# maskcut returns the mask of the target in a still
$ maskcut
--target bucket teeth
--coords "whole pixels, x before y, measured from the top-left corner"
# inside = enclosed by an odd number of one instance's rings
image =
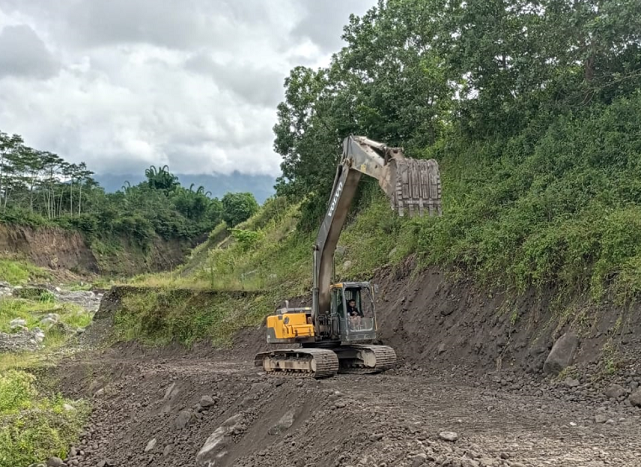
[[[404,216],[407,211],[408,216],[441,215],[441,185],[438,165],[435,160],[422,160],[399,158],[392,160],[396,167],[395,188],[392,198],[392,208],[398,211],[400,216]]]

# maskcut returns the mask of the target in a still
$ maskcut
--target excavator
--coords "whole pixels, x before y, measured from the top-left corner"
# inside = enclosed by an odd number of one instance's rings
[[[313,282],[311,307],[289,307],[288,302],[266,320],[267,340],[268,344],[289,344],[289,348],[277,348],[255,355],[255,365],[263,368],[266,373],[283,373],[305,375],[317,378],[330,377],[338,373],[375,373],[394,367],[397,354],[390,346],[372,344],[378,339],[378,328],[374,304],[376,288],[368,282],[350,282],[332,283],[334,266],[334,253],[351,204],[363,174],[375,178],[390,201],[392,210],[403,216],[441,215],[441,188],[439,167],[435,160],[416,160],[405,157],[402,148],[390,147],[362,136],[349,136],[343,142],[343,154],[338,166],[326,214],[313,247]]]

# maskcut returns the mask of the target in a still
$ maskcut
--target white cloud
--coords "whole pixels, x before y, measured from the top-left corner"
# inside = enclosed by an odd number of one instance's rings
[[[245,173],[276,175],[279,171],[280,157],[272,151],[272,128],[276,120],[275,106],[283,96],[282,83],[291,68],[299,64],[320,64],[327,60],[329,47],[334,47],[352,6],[358,3],[361,14],[373,0],[351,0],[332,10],[324,0],[242,0],[199,0],[192,2],[145,0],[0,0],[0,131],[22,134],[29,145],[54,152],[72,161],[85,161],[98,173],[124,173],[139,171],[150,164],[167,165],[177,173],[229,173],[235,170]],[[307,27],[314,15],[327,23],[325,28]]]

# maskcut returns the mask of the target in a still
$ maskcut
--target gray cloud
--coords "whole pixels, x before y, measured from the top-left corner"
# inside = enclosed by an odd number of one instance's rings
[[[371,0],[342,0],[340,1],[305,1],[300,3],[303,8],[303,18],[293,30],[294,36],[301,38],[309,38],[325,52],[337,51],[341,46],[342,42],[341,38],[343,26],[348,23],[350,14],[362,15],[377,2]]]
[[[281,71],[255,67],[252,63],[244,63],[230,62],[223,64],[216,62],[208,54],[200,53],[188,58],[185,63],[187,69],[210,77],[222,89],[228,89],[244,100],[251,104],[273,107],[283,99],[283,86],[284,77]]]
[[[362,13],[373,0],[350,0],[346,2],[318,0],[195,0],[187,6],[180,0],[0,0],[0,131],[22,134],[29,145],[54,152],[75,162],[84,161],[97,173],[131,173],[147,166],[168,164],[172,171],[185,174],[234,172],[278,175],[280,159],[272,150],[272,128],[276,120],[276,106],[283,96],[282,82],[292,67],[301,64],[319,66],[326,63],[333,46],[338,47],[341,30],[351,10]],[[14,78],[1,79],[10,72]],[[311,20],[316,16],[321,26]]]
[[[37,34],[28,25],[19,25],[17,26],[6,26],[0,32],[0,77],[5,76],[47,78],[56,74],[59,68],[58,64]]]

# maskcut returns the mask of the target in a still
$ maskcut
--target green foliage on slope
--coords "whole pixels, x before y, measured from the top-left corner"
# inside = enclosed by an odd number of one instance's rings
[[[0,373],[0,467],[13,467],[17,465],[28,465],[44,461],[53,456],[65,458],[69,448],[76,441],[88,414],[87,404],[64,399],[59,395],[44,395],[36,388],[36,377],[25,371],[11,369]]]

